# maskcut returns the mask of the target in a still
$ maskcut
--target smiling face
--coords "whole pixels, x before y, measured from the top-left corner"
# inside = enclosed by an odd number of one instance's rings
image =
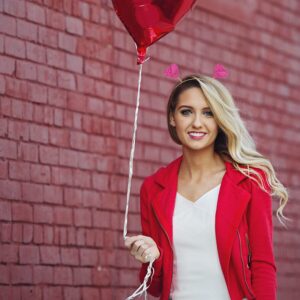
[[[174,114],[170,119],[170,124],[175,127],[177,135],[183,146],[187,147],[194,150],[198,150],[209,147],[214,147],[214,143],[218,133],[218,126],[215,120],[212,112],[201,89],[197,87],[192,87],[183,91],[179,96],[177,105]]]

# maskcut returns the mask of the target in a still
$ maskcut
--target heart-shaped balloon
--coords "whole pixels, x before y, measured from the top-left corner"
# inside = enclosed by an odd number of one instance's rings
[[[136,44],[138,57],[137,64],[142,64],[145,60],[147,47],[148,47],[161,38],[173,30],[178,23],[189,10],[193,7],[197,0],[112,0],[113,4],[116,14],[117,14]]]

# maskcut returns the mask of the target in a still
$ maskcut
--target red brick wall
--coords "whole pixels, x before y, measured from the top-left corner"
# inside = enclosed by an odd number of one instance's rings
[[[128,161],[132,134],[138,74],[134,44],[112,10],[110,1],[100,0],[0,0],[0,241],[0,299],[90,299],[125,299],[138,285],[138,271],[139,265],[124,248],[122,236],[128,172]],[[151,59],[145,63],[143,69],[142,90],[131,196],[128,235],[140,233],[138,193],[143,178],[179,155],[181,151],[168,136],[165,118],[167,97],[173,82],[163,76],[163,70],[171,63],[179,63],[183,75],[193,72],[212,74],[214,63],[223,63],[231,72],[226,84],[232,92],[248,127],[257,142],[258,149],[271,159],[279,177],[288,187],[291,199],[285,213],[296,220],[288,231],[284,230],[274,216],[274,240],[278,271],[278,299],[298,299],[300,295],[299,281],[300,277],[299,198],[299,146],[300,40],[299,1],[268,0],[264,1],[211,0],[199,2],[197,6],[178,26],[176,31],[165,37],[149,49]],[[279,205],[275,198],[274,209]]]

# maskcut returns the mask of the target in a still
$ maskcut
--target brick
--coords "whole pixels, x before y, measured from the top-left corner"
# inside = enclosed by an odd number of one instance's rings
[[[40,225],[34,225],[33,232],[33,240],[35,244],[42,244],[43,242],[43,227]]]
[[[40,259],[39,258],[39,250],[38,246],[30,245],[20,245],[19,251],[20,259],[20,264],[39,264]]]
[[[27,141],[29,140],[29,131],[28,124],[24,122],[9,120],[8,125],[8,137],[11,139]]]
[[[33,220],[33,211],[32,207],[28,204],[20,203],[13,203],[12,208],[12,212],[13,212],[12,216],[14,221],[23,221],[32,222]]]
[[[89,191],[85,190],[84,192],[83,190],[83,206],[86,207],[93,207],[100,208],[101,206],[100,196],[98,192],[93,191]]]
[[[13,78],[6,77],[6,95],[22,99],[27,99],[28,91],[26,82]]]
[[[111,67],[107,64],[90,60],[86,60],[85,65],[85,74],[87,74],[89,76],[94,77],[98,79],[108,79],[112,78],[112,72]]]
[[[63,285],[72,285],[72,269],[69,267],[54,267],[54,284]]]
[[[98,262],[98,251],[94,249],[80,249],[80,264],[83,266],[96,266]]]
[[[72,73],[61,71],[57,71],[57,75],[58,85],[61,89],[62,88],[69,90],[75,90],[76,88],[76,82],[75,77]]]
[[[14,161],[10,161],[9,164],[9,176],[12,180],[13,179],[28,181],[30,180],[30,164],[26,162]]]
[[[31,23],[20,19],[18,19],[17,22],[17,36],[24,40],[36,42],[38,41],[38,29],[37,25]]]
[[[47,57],[47,64],[58,68],[64,69],[66,66],[66,54],[62,51],[57,50],[49,48],[48,47],[46,51]]]
[[[39,152],[40,162],[44,164],[57,165],[59,161],[59,154],[58,149],[59,148],[40,145],[39,150]]]
[[[33,83],[28,83],[28,100],[29,100],[35,103],[39,103],[46,104],[47,102],[47,87],[43,86],[39,84]]]
[[[73,216],[72,209],[64,207],[55,207],[54,210],[55,222],[56,224],[67,225],[72,225],[73,223]]]
[[[45,10],[42,6],[36,5],[37,4],[27,2],[26,5],[26,15],[27,19],[33,22],[41,24],[45,24],[46,22],[46,17]]]
[[[71,148],[72,148],[80,150],[88,150],[88,135],[84,133],[74,131],[70,133],[70,144]],[[76,162],[77,164],[77,159]]]
[[[21,40],[14,38],[6,36],[5,39],[5,53],[12,56],[19,58],[25,58],[25,52],[26,54],[25,47],[25,42]]]
[[[23,241],[23,228],[22,224],[18,223],[14,223],[12,227],[12,241],[19,243],[22,243]]]
[[[65,166],[73,167],[77,167],[78,163],[77,162],[77,152],[72,150],[66,149],[59,149],[59,164]]]
[[[72,169],[68,168],[56,167],[52,167],[52,173],[51,182],[54,184],[61,185],[72,186],[73,184],[73,174]]]
[[[41,259],[42,263],[47,264],[55,265],[60,263],[60,258],[59,249],[58,247],[50,246],[40,246]]]
[[[97,98],[91,97],[90,96],[87,100],[87,112],[97,115],[100,115],[100,117],[103,113],[104,105],[103,100]]]
[[[45,165],[35,164],[31,164],[30,172],[31,174],[31,181],[37,183],[50,183],[51,176],[50,171],[50,167]]]
[[[74,184],[79,187],[86,188],[90,188],[91,186],[91,176],[89,172],[84,171],[76,169],[75,169],[73,173]]]
[[[33,283],[36,284],[53,284],[54,280],[54,276],[53,267],[51,266],[34,266],[33,269]]]
[[[74,225],[79,227],[80,226],[85,226],[90,227],[92,224],[91,211],[88,209],[83,209],[77,208],[79,209],[74,210]]]
[[[32,268],[31,266],[19,265],[14,265],[12,266],[11,267],[11,283],[16,284],[31,284],[32,282]]]
[[[5,94],[5,80],[4,76],[0,75],[0,95],[3,94]],[[0,108],[1,110],[1,106]]]
[[[51,47],[56,48],[58,47],[58,32],[55,30],[48,28],[40,26],[39,25],[38,32],[38,40],[40,44]]]
[[[46,12],[46,22],[47,26],[63,31],[65,30],[65,17],[62,13],[58,12],[55,11],[51,9],[47,9]]]
[[[67,265],[78,266],[79,264],[79,253],[78,249],[74,248],[61,248],[61,256],[62,264]]]
[[[26,58],[33,61],[41,63],[45,63],[46,61],[46,48],[42,46],[30,42],[26,42]]]
[[[16,74],[17,78],[24,79],[32,80],[36,80],[37,78],[37,69],[35,64],[30,62],[22,61],[17,61],[16,66]]]
[[[87,78],[86,76],[80,76],[79,74],[76,76],[77,80],[77,88],[78,92],[83,93],[90,95],[94,95],[95,93],[95,80],[91,78]]]
[[[66,50],[66,51],[71,53],[75,53],[76,51],[77,42],[76,37],[72,36],[71,35],[60,32],[58,36],[58,47],[61,49]]]
[[[79,297],[81,297],[80,288],[74,287],[64,287],[64,300],[78,300],[82,299]]]
[[[109,184],[110,180],[108,175],[103,174],[93,173],[92,178],[92,185],[94,189],[101,191],[108,191],[110,187]]]
[[[82,298],[83,300],[94,299],[98,299],[100,297],[99,294],[99,289],[91,287],[86,287],[82,288],[82,294],[83,298]]]
[[[66,57],[66,66],[67,70],[71,71],[72,72],[83,73],[83,58],[80,56],[73,55],[71,54],[67,54]]]
[[[9,221],[13,220],[12,219],[12,215],[11,204],[10,202],[6,202],[2,200],[0,200],[0,220]]]
[[[35,124],[30,124],[30,140],[34,142],[46,143],[47,145],[49,137],[48,134],[48,127]]]
[[[74,188],[64,188],[64,204],[68,206],[72,206],[79,207],[82,205],[82,190]]]
[[[74,276],[74,280],[73,284],[77,286],[87,285],[91,285],[92,280],[91,275],[91,269],[89,268],[74,268],[73,271]]]
[[[8,177],[8,163],[9,162],[0,160],[0,178],[3,179],[7,179]],[[0,127],[1,125],[1,120],[0,122]]]
[[[70,16],[67,16],[66,19],[66,28],[67,32],[77,35],[81,36],[82,34],[83,36],[83,23],[81,19]]]
[[[64,108],[65,106],[66,108],[67,100],[67,92],[61,89],[48,88],[48,103],[51,105]]]
[[[17,263],[18,261],[18,246],[13,244],[1,244],[0,259],[1,262],[6,263]]]
[[[54,242],[54,229],[56,229],[52,226],[45,225],[44,227],[43,225],[43,236],[44,240],[43,241],[45,245],[47,244],[51,245],[55,243],[56,245],[57,243],[57,241]]]
[[[57,84],[57,74],[56,70],[52,69],[52,68],[40,65],[37,68],[37,75],[38,81],[44,84],[52,86],[56,86]]]
[[[54,219],[53,209],[51,206],[41,205],[35,205],[34,208],[34,223],[41,223],[48,224],[52,224]]]
[[[44,201],[47,203],[62,204],[63,202],[63,191],[62,187],[56,186],[46,186],[48,185],[44,186]]]
[[[9,284],[10,278],[9,280],[10,276],[10,271],[9,266],[5,265],[0,265],[0,284]]]
[[[96,157],[95,155],[90,153],[86,153],[80,152],[78,155],[78,167],[82,169],[89,170],[94,170],[96,165]]]
[[[106,211],[93,211],[93,226],[99,228],[111,228],[111,220],[110,213]]]
[[[25,4],[23,1],[15,0],[4,0],[4,12],[10,15],[23,18],[25,17]]]
[[[63,297],[62,291],[62,287],[45,287],[43,290],[43,300],[54,300],[52,299],[60,300],[64,300]]]
[[[38,146],[34,144],[28,143],[23,143],[21,142],[18,149],[18,158],[25,161],[38,162]]]
[[[33,242],[33,225],[31,224],[24,224],[22,225],[23,229],[22,233],[23,235],[23,240],[22,240],[24,244],[28,244]]]
[[[11,75],[15,72],[15,59],[5,56],[0,55],[0,73],[4,74]],[[3,84],[4,86],[4,83]]]
[[[1,14],[0,19],[0,33],[8,34],[14,36],[16,35],[16,22],[15,18]]]

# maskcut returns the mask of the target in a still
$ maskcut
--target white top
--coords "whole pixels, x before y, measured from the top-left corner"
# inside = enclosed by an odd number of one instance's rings
[[[172,300],[199,300],[203,299],[216,300],[230,300],[230,298],[220,263],[218,255],[215,232],[215,215],[219,191],[221,183],[207,192],[194,202],[187,199],[177,192],[173,218],[173,245],[174,251],[173,276],[171,294]]]

